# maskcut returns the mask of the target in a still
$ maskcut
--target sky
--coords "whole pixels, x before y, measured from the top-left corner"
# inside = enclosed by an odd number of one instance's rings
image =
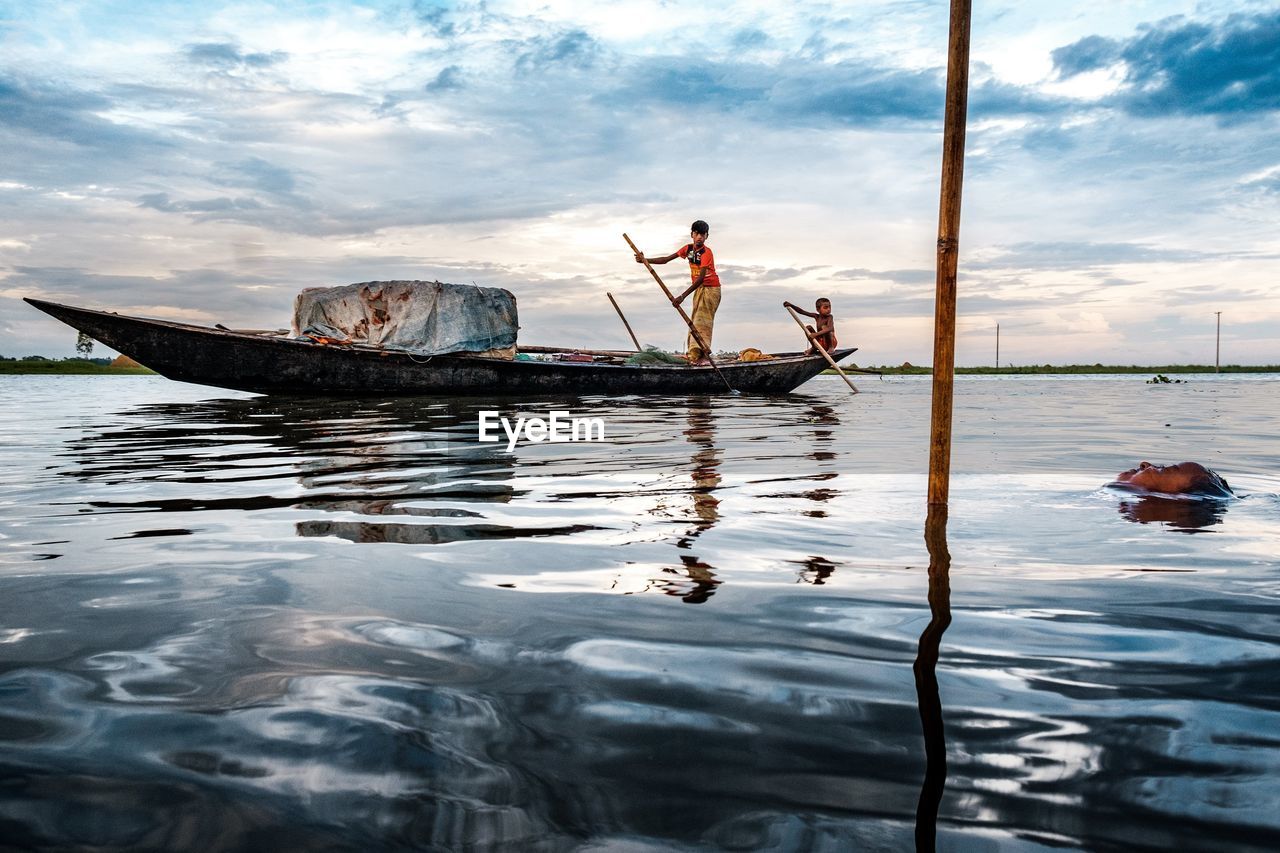
[[[287,327],[297,290],[371,280],[426,279],[505,287],[518,297],[522,343],[619,348],[630,342],[605,294],[613,293],[644,343],[683,349],[684,326],[621,239],[625,231],[650,255],[666,255],[687,242],[691,220],[706,219],[725,293],[716,324],[715,349],[797,349],[804,343],[780,302],[832,298],[839,336],[859,364],[930,364],[948,6],[937,0],[675,2],[391,2],[0,2],[0,355],[73,355],[76,332],[20,302],[26,295],[132,314],[239,328]],[[959,280],[957,365],[994,364],[997,323],[1002,364],[1212,364],[1219,310],[1223,364],[1280,364],[1280,9],[1274,2],[1146,0],[1099,4],[976,1],[974,11]],[[675,263],[658,268],[671,287],[687,284],[687,271]]]

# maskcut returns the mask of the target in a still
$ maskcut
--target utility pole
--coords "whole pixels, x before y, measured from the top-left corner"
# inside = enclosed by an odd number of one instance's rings
[[[956,302],[961,196],[966,128],[971,14],[972,0],[951,0],[949,32],[937,257],[931,427],[928,492],[928,508],[944,510],[948,502],[954,379]]]
[[[1000,362],[999,356],[1000,340],[1000,324],[997,322],[996,327],[995,361],[995,366],[998,371]]]
[[[1221,311],[1215,312],[1217,320],[1217,328],[1215,348],[1215,373],[1220,373],[1220,339]]]

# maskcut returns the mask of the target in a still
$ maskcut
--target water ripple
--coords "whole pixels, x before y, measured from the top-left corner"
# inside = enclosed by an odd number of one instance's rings
[[[1280,453],[1274,382],[1211,380],[1158,390],[1121,380],[958,383],[947,576],[923,542],[928,383],[867,381],[857,398],[821,379],[784,398],[572,398],[513,406],[508,400],[355,400],[220,395],[154,378],[0,378],[0,437],[7,446],[0,495],[0,846],[34,849],[896,850],[908,848],[944,757],[935,828],[940,848],[1277,849],[1280,764],[1280,640]],[[1199,514],[1110,492],[1101,485],[1138,460],[1203,460],[1230,479],[1240,496]],[[542,405],[605,417],[608,442],[503,447],[476,442],[480,409],[535,414]]]

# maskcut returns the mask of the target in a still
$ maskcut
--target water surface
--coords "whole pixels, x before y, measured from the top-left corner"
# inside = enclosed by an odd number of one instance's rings
[[[1280,451],[1275,378],[1201,376],[1182,385],[1144,386],[1140,377],[959,380],[947,560],[923,541],[928,381],[860,379],[856,398],[836,378],[818,378],[790,397],[364,401],[249,396],[141,377],[7,377],[0,388],[0,847],[184,850],[239,849],[804,850],[905,849],[922,830],[946,849],[1274,849],[1280,845],[1280,649]],[[1198,460],[1223,473],[1242,497],[1223,503],[1157,502],[1109,491],[1101,484],[1140,461]],[[606,419],[606,443],[478,444],[477,412],[496,408],[509,415],[565,409]]]

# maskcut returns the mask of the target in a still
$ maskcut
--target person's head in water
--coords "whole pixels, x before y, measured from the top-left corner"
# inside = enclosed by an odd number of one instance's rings
[[[691,236],[696,247],[701,247],[705,241],[709,233],[709,226],[704,220],[695,220],[691,226]]]
[[[1137,467],[1120,473],[1111,485],[1139,492],[1148,492],[1225,497],[1234,494],[1227,482],[1220,475],[1195,462],[1184,462],[1172,465],[1157,465],[1144,461]]]

